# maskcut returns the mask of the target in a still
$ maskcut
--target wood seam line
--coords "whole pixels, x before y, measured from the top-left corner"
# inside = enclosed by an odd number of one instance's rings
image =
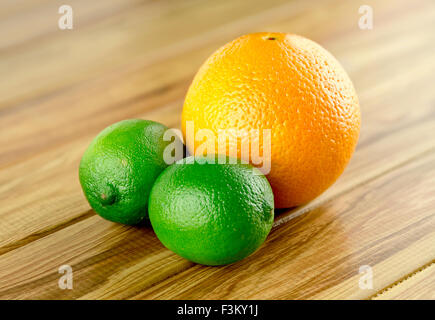
[[[174,57],[174,52],[181,53],[175,49],[179,49],[183,52],[185,52],[210,43],[214,36],[221,37],[230,30],[237,26],[256,25],[262,20],[271,21],[275,21],[279,19],[283,19],[289,11],[288,9],[294,7],[294,3],[285,3],[280,5],[274,6],[268,9],[245,17],[239,20],[229,22],[225,24],[216,26],[203,34],[196,35],[171,45],[168,45],[154,51],[152,55],[146,59],[146,63],[140,64],[140,68],[146,67],[160,62],[160,61]],[[76,83],[72,83],[63,87],[41,95],[33,97],[28,100],[17,103],[19,104],[6,105],[0,108],[1,110],[16,107],[24,104],[31,103],[31,100],[38,99],[42,99],[48,96],[55,96],[58,91],[65,90],[70,90],[78,87],[85,86],[89,82],[104,77],[101,75],[97,75]],[[127,63],[108,70],[105,75],[115,74],[121,70],[127,71],[138,67],[131,62]],[[140,60],[135,57],[135,61]],[[193,45],[190,47],[187,45]]]
[[[386,287],[382,289],[378,292],[367,298],[367,300],[372,300],[389,291],[399,285],[410,279],[435,264],[435,259],[430,262],[420,267],[414,271],[408,274],[396,281]]]
[[[83,213],[73,218],[58,225],[56,225],[50,228],[44,229],[29,235],[12,243],[8,244],[4,247],[0,247],[0,256],[14,250],[36,241],[63,229],[82,221],[95,215],[95,213],[91,208]]]

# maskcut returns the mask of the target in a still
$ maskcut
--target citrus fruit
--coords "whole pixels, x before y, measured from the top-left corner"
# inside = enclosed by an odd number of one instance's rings
[[[99,215],[108,220],[126,224],[137,224],[147,217],[147,207],[150,190],[156,178],[168,165],[163,158],[164,149],[171,142],[163,141],[163,134],[168,128],[162,124],[147,120],[133,119],[118,122],[106,128],[93,140],[81,159],[79,170],[79,179],[85,195],[90,205]]]
[[[242,259],[254,252],[264,241],[271,229],[274,215],[273,193],[265,176],[257,169],[247,164],[234,164],[202,163],[190,157],[179,161],[166,169],[157,179],[151,191],[149,205],[149,215],[152,226],[159,240],[168,248],[179,255],[194,262],[207,265],[220,265],[232,263]]]
[[[340,176],[349,161],[357,143],[360,129],[360,112],[358,99],[353,84],[340,64],[329,52],[314,42],[298,35],[279,33],[256,33],[243,36],[225,45],[209,57],[195,76],[187,94],[183,108],[182,119],[183,134],[186,138],[186,125],[188,121],[194,124],[194,132],[205,128],[218,135],[220,130],[231,130],[248,132],[253,129],[259,130],[270,129],[271,153],[271,168],[267,176],[274,192],[276,208],[282,208],[295,206],[308,202],[323,192]],[[188,149],[192,155],[201,141],[186,140]],[[250,136],[246,134],[240,137],[237,156],[240,157],[241,143],[249,143]],[[261,143],[259,153],[263,152]],[[228,153],[229,143],[225,152]]]

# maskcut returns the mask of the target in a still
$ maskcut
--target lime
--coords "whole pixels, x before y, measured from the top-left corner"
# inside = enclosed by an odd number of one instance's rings
[[[194,262],[206,265],[220,265],[232,263],[241,260],[255,251],[265,240],[272,227],[274,215],[274,202],[272,190],[266,178],[258,169],[246,164],[229,164],[227,159],[227,164],[209,163],[201,163],[190,157],[179,161],[166,169],[157,179],[151,191],[149,203],[149,215],[151,223],[158,238],[166,247],[181,256]]]
[[[80,182],[85,195],[90,205],[99,215],[108,220],[130,225],[137,224],[147,217],[147,206],[150,191],[155,180],[158,176],[168,165],[163,158],[164,149],[171,142],[163,140],[163,134],[168,128],[162,124],[146,120],[132,119],[118,122],[106,128],[93,140],[81,159],[79,171]]]

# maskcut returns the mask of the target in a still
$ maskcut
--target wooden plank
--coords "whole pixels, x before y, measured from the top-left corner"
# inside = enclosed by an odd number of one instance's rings
[[[383,291],[372,299],[374,300],[391,300],[395,299],[402,300],[435,300],[435,263],[433,262],[432,264],[412,274],[393,286]]]
[[[407,260],[409,269],[413,267],[412,263],[422,263],[433,254],[435,216],[429,213],[434,200],[427,196],[433,193],[435,170],[433,153],[429,159],[410,164],[403,170],[397,170],[384,177],[325,204],[307,214],[275,228],[265,246],[250,258],[232,266],[220,268],[209,268],[197,266],[186,272],[193,277],[208,277],[210,270],[219,271],[223,278],[215,279],[213,274],[212,282],[230,279],[229,274],[257,286],[255,279],[245,279],[247,273],[262,270],[268,275],[274,265],[279,264],[278,272],[295,272],[289,275],[268,276],[265,285],[276,287],[271,279],[288,279],[287,285],[295,283],[293,278],[301,279],[308,274],[303,268],[310,265],[309,279],[324,279],[326,287],[335,281],[341,283],[343,279],[331,277],[332,274],[353,275],[348,268],[357,272],[359,264],[372,264],[377,275],[378,258],[390,263],[382,269],[386,275],[399,276],[406,268],[397,269],[397,274],[390,271]],[[162,288],[170,287],[168,283],[156,284],[168,277],[192,266],[189,262],[176,256],[162,247],[150,229],[127,227],[111,223],[97,216],[93,216],[0,256],[0,298],[36,298],[40,299],[57,298],[125,298],[152,285],[159,294],[166,294]],[[57,286],[57,268],[64,264],[72,265],[74,272],[74,290],[60,290]],[[408,211],[391,206],[389,197],[401,199],[397,206],[420,204],[410,220]],[[189,283],[195,279],[186,279],[175,276],[171,285],[178,288],[180,283]],[[426,190],[421,194],[413,194],[408,187],[412,181],[414,191]],[[390,192],[397,186],[405,186],[398,192]],[[387,224],[393,212],[395,214],[393,223]],[[358,278],[352,280],[354,290],[358,283]],[[381,283],[376,276],[375,283],[381,286],[387,283]],[[339,257],[328,258],[334,251]],[[292,292],[291,298],[295,298],[293,291],[286,288],[285,292]],[[234,292],[234,296],[245,297],[239,292]],[[351,234],[351,239],[339,238]],[[343,270],[338,262],[342,263],[347,269]],[[211,288],[201,284],[205,291]],[[352,210],[358,212],[357,216],[352,214]],[[263,288],[262,294],[270,291]],[[394,259],[389,261],[392,251]],[[261,266],[253,265],[257,261]],[[385,226],[381,230],[377,226]],[[316,252],[309,252],[310,248]]]
[[[227,28],[219,28],[196,41],[182,42],[167,49],[166,53],[156,50],[150,53],[159,59],[170,56],[159,63],[150,63],[153,59],[149,56],[139,61],[134,61],[115,70],[106,70],[104,77],[92,80],[52,95],[0,111],[0,127],[9,127],[0,137],[0,141],[5,147],[0,150],[0,167],[6,164],[59,144],[68,140],[73,136],[77,138],[83,133],[95,134],[110,123],[143,112],[151,107],[143,100],[139,110],[132,110],[128,108],[132,103],[154,95],[158,99],[164,92],[170,98],[172,92],[177,92],[177,99],[182,99],[193,76],[200,65],[209,54],[222,44],[219,39],[224,37],[227,41],[254,26],[258,27],[259,21],[276,20],[276,15],[272,15],[272,10],[262,13],[267,16],[260,15],[240,20],[244,23],[235,24]],[[42,135],[45,139],[34,139],[34,135]],[[159,102],[164,104],[166,100]]]
[[[74,299],[103,285],[111,290],[112,294],[124,295],[135,292],[136,287],[149,286],[182,269],[187,268],[193,264],[176,256],[162,246],[150,228],[128,227],[106,221],[96,215],[74,224],[59,232],[47,236],[28,245],[5,254],[0,257],[0,299]],[[61,290],[58,285],[58,280],[61,276],[58,272],[58,268],[65,264],[70,265],[73,270],[74,290]]]
[[[160,63],[146,66],[136,66],[122,72],[109,73],[103,78],[88,82],[71,90],[29,104],[25,104],[0,113],[0,127],[8,128],[0,137],[0,143],[4,146],[0,151],[0,167],[12,162],[68,141],[73,137],[77,138],[85,133],[94,134],[112,122],[143,112],[156,104],[163,93],[174,99],[182,99],[194,73],[206,56],[219,45],[214,42],[212,45],[200,46]],[[374,103],[367,101],[366,96],[378,97],[381,90],[399,90],[414,83],[413,79],[430,75],[431,59],[426,63],[419,58],[430,59],[432,52],[427,52],[427,44],[435,40],[435,36],[418,32],[426,25],[426,21],[435,18],[435,10],[426,10],[424,15],[415,13],[411,14],[412,19],[397,20],[392,24],[384,26],[380,23],[377,27],[381,37],[374,34],[371,38],[371,44],[365,40],[359,43],[353,39],[360,38],[353,35],[332,41],[327,44],[337,56],[351,71],[360,65],[358,72],[351,73],[359,92],[363,107],[368,108]],[[406,65],[406,73],[395,64],[386,64],[392,59],[406,59],[408,55],[418,53],[418,57]],[[152,96],[156,97],[151,107],[147,99],[138,111],[128,107],[134,102]],[[387,34],[383,30],[394,31],[397,26],[397,33],[401,35],[400,39]],[[372,75],[369,81],[375,82],[376,86],[371,86],[370,82],[360,84],[361,79],[367,78],[367,74]],[[348,52],[345,45],[352,41],[357,50]],[[368,54],[368,48],[388,48],[383,50],[378,50],[373,54]],[[353,22],[347,19],[347,29],[353,29]],[[291,18],[289,23],[285,23],[286,28],[292,29]],[[401,25],[407,27],[407,32],[403,32]],[[35,135],[45,137],[42,139],[34,139]],[[309,31],[312,25],[307,24],[306,27]],[[379,72],[383,72],[384,77],[379,77]],[[333,28],[332,34],[339,31]],[[376,70],[376,72],[367,72],[367,70]],[[351,58],[353,63],[347,63]],[[376,90],[366,90],[372,87]],[[308,15],[310,11],[303,12]],[[314,34],[314,40],[318,37]],[[305,19],[310,21],[315,19]]]
[[[78,216],[86,207],[87,209],[87,205],[84,200],[83,197],[79,191],[78,185],[66,190],[64,189],[70,185],[64,181],[70,181],[70,183],[76,183],[74,168],[69,166],[63,173],[67,175],[64,180],[61,180],[58,184],[56,183],[53,188],[53,184],[49,184],[46,188],[62,189],[61,195],[68,195],[61,198],[57,198],[53,196],[45,197],[50,201],[40,200],[37,199],[40,195],[36,194],[34,200],[29,201],[30,204],[33,204],[37,201],[39,201],[40,206],[43,208],[57,208],[58,211],[50,210],[48,213],[52,215],[56,217],[56,213],[59,212],[65,213],[66,211],[67,213],[66,217],[61,215],[56,218],[63,219],[68,217],[75,212]],[[20,236],[20,231],[19,226],[27,232],[28,230],[33,231],[32,229],[35,225],[43,228],[50,224],[51,221],[46,221],[51,217],[48,215],[45,217],[39,216],[40,219],[29,220],[28,223],[24,217],[29,216],[24,214],[15,221],[9,220],[10,224],[9,224],[8,228],[12,228],[15,234],[9,234],[8,240],[12,237],[14,237],[17,232]],[[49,236],[43,239],[44,241],[42,246],[45,247],[52,242],[56,243],[55,245],[61,248],[63,247],[62,243],[69,244],[70,242],[69,236],[71,232],[69,228],[67,228],[56,233],[53,237]],[[373,144],[373,149],[369,148],[362,155],[361,153],[363,159],[369,158],[375,155],[378,151],[382,150],[382,146],[385,146],[385,141],[380,140],[377,145]],[[31,263],[31,271],[34,267],[41,272],[47,272],[48,274],[52,274],[56,267],[50,263],[47,267],[49,269],[47,270],[42,269],[39,265]],[[91,288],[95,289],[95,283],[89,280],[93,272],[98,269],[93,269],[93,271],[89,273],[84,273],[83,278],[90,283],[90,287],[82,287],[82,289],[87,289]],[[43,189],[44,187],[43,181],[47,178],[47,173],[43,171],[38,174],[40,182],[35,182],[36,185],[40,185]],[[156,111],[156,117],[158,113],[163,118],[159,118],[155,119],[162,121],[168,117],[172,113],[171,108],[168,108],[168,115],[160,111]],[[399,135],[399,139],[395,139],[397,144],[397,141],[403,142],[405,138],[406,139],[410,137],[409,132],[405,131]],[[123,276],[128,277],[128,275],[134,275],[136,268],[125,268]],[[142,282],[134,282],[138,285],[132,287],[138,289],[142,286],[140,285],[145,285],[149,284],[148,279],[144,278]],[[390,164],[397,164],[398,159],[392,159],[390,156],[390,161],[387,162],[382,166],[381,170],[386,170],[386,165]],[[323,196],[323,200],[327,199],[337,193],[336,188],[332,188],[329,192],[329,196]],[[58,156],[56,157],[56,154],[53,154],[53,158],[61,157],[61,155],[68,151],[63,149],[57,150],[54,151],[58,152]],[[34,252],[31,245],[29,250],[28,258],[33,262],[33,258],[31,252]],[[109,297],[114,297],[110,291],[104,291],[104,297],[111,296]],[[26,210],[26,211],[36,215],[38,214],[38,208],[33,209],[35,210],[30,211]],[[21,255],[20,251],[14,251],[13,259],[16,259],[15,254],[19,256]],[[295,211],[294,213],[299,213],[303,212],[304,208],[302,207]],[[370,175],[366,172],[362,177],[366,179],[370,178]],[[36,232],[35,238],[37,238],[38,234],[43,235],[41,236],[47,235],[43,232]],[[84,251],[88,250],[87,246],[83,246],[79,251]],[[341,189],[340,192],[344,192],[347,188],[351,188],[349,184],[346,188]],[[28,193],[19,189],[18,189],[16,193]],[[17,214],[17,210],[10,210],[11,214]],[[75,294],[80,295],[84,291],[75,291]],[[43,287],[39,282],[38,287],[42,288],[45,292],[44,285]],[[16,247],[12,245],[12,247],[5,247],[5,249],[12,249]],[[66,204],[70,203],[70,207],[61,207]],[[53,225],[57,225],[60,221],[54,221]],[[53,255],[52,251],[47,251],[47,254]],[[173,267],[178,271],[179,269],[179,265]],[[426,131],[419,132],[417,129],[418,135],[422,134]],[[153,278],[153,276],[150,272],[147,276]],[[129,294],[129,291],[123,291],[123,294]],[[29,241],[29,238],[24,238],[24,241]],[[38,294],[43,294],[43,291],[38,291]],[[28,170],[32,169],[31,162]],[[93,293],[97,293],[102,294],[99,290]],[[106,277],[110,278],[110,274],[106,274]],[[360,172],[364,171],[364,167],[362,167]],[[61,261],[56,260],[56,263],[61,263]],[[385,157],[385,153],[379,156]],[[93,220],[89,223],[95,223],[95,220]],[[26,171],[22,166],[20,169]],[[361,183],[364,181],[360,179],[359,182]],[[101,220],[97,216],[97,221]],[[34,238],[30,237],[30,240],[34,240]],[[48,290],[46,294],[51,294]],[[16,225],[16,229],[14,230],[14,225]],[[43,193],[50,194],[49,192],[45,192]],[[379,158],[375,160],[379,162]],[[339,182],[336,186],[340,186]],[[77,205],[81,202],[81,206]],[[123,297],[122,295],[115,297]],[[20,246],[24,243],[19,243]],[[62,163],[62,159],[61,161],[58,163]],[[352,173],[352,170],[348,171]],[[71,204],[71,200],[74,200]],[[77,207],[79,209],[75,211]],[[43,259],[44,262],[47,259]],[[278,220],[279,225],[280,220]],[[99,266],[94,266],[96,268]],[[80,152],[77,153],[80,155]],[[182,264],[182,261],[179,262]],[[65,241],[65,237],[67,238]],[[0,260],[2,260],[1,256]],[[112,282],[114,281],[112,278]],[[77,190],[73,191],[70,190]]]
[[[88,118],[96,118],[95,113],[103,118],[95,122],[80,117],[71,125],[67,126],[66,121],[55,127],[48,128],[50,121],[33,120],[40,110],[36,109],[28,114],[27,125],[33,121],[42,121],[36,125],[45,134],[52,132],[46,143],[33,150],[32,157],[13,165],[9,164],[1,173],[0,207],[4,210],[1,214],[0,235],[6,235],[2,240],[2,252],[14,251],[29,256],[29,260],[23,260],[22,266],[27,266],[31,278],[9,278],[3,296],[25,297],[54,297],[60,294],[53,280],[59,277],[56,271],[59,263],[63,263],[60,251],[56,251],[53,258],[46,257],[33,267],[30,262],[33,251],[40,253],[43,247],[54,243],[68,252],[71,230],[78,220],[82,228],[96,226],[116,239],[111,250],[118,246],[116,234],[123,232],[115,227],[113,232],[104,227],[105,221],[91,215],[76,180],[76,170],[80,156],[90,139],[92,131],[101,129],[102,124],[124,116],[126,108],[133,115],[152,118],[170,125],[176,125],[182,99],[182,93],[189,80],[180,76],[180,83],[161,91],[155,91],[142,100],[126,99],[125,108],[111,113],[110,100],[122,95],[122,99],[128,98],[129,85],[133,84],[135,94],[140,93],[140,80],[145,78],[137,74],[115,81],[115,73],[109,82],[98,82],[95,91],[103,98],[104,84],[112,84],[114,92],[103,101],[88,99],[93,95],[84,90],[84,86],[56,101],[69,102],[68,98],[74,97],[76,109],[80,107],[80,101],[92,100],[81,108],[81,112],[94,104],[100,105],[102,114],[94,109]],[[412,160],[420,154],[433,147],[434,141],[422,138],[434,130],[433,113],[433,95],[428,89],[433,71],[432,57],[433,47],[423,46],[431,36],[421,34],[408,51],[399,44],[403,39],[394,38],[388,42],[387,33],[380,37],[374,34],[364,40],[366,44],[384,42],[389,49],[378,53],[381,58],[373,56],[369,59],[344,50],[344,41],[328,41],[336,50],[335,54],[342,60],[347,61],[360,94],[364,117],[369,117],[369,127],[363,127],[360,147],[349,168],[337,184],[321,197],[307,207],[298,208],[289,215],[283,214],[276,224],[278,224],[354,187]],[[132,264],[123,263],[124,256],[90,242],[77,249],[74,254],[78,257],[73,268],[89,263],[76,277],[80,289],[75,289],[73,295],[62,293],[61,297],[127,297],[142,289],[190,266],[185,260],[178,259],[163,249],[166,254],[154,252],[153,255],[164,257],[157,263],[171,268],[153,268],[148,274],[145,267],[152,257],[144,255]],[[422,29],[425,21],[432,17],[432,11],[426,9],[424,14],[412,12],[410,19],[399,18],[386,27],[398,26],[404,20],[411,29],[408,35]],[[99,263],[84,254],[91,251],[94,256],[116,255],[110,262],[118,267],[112,269],[101,269]],[[179,64],[191,63],[180,74],[190,74],[196,59],[193,54],[188,52]],[[410,61],[405,72],[398,68],[402,61],[415,52],[420,52],[418,59]],[[173,72],[168,76],[161,79],[151,91],[159,88],[166,82],[171,84],[171,77],[178,77],[178,72]],[[167,104],[162,110],[153,109],[145,113],[141,104],[148,104],[152,107]],[[173,71],[169,68],[155,68],[153,75]],[[370,84],[369,70],[380,70],[373,77],[374,85]],[[116,86],[126,79],[134,80],[117,90]],[[123,284],[132,290],[120,290],[115,287],[117,283]],[[62,139],[55,140],[57,133],[52,128],[60,129]],[[91,124],[90,131],[81,136],[87,124]],[[212,46],[207,46],[201,48],[203,56]],[[387,59],[396,58],[397,63],[386,64]],[[409,105],[418,105],[418,110],[409,111]],[[10,121],[8,126],[1,126],[13,129],[16,122]],[[96,241],[100,241],[105,235],[96,233]],[[415,93],[414,97],[405,93],[404,88]],[[32,135],[28,134],[26,143],[30,145]],[[143,273],[138,273],[138,266],[144,266]],[[0,257],[0,264],[3,257],[13,259],[11,254]],[[27,293],[23,293],[23,288],[33,288]],[[75,116],[79,113],[72,109],[70,115]],[[407,145],[407,152],[403,152],[403,145]],[[376,112],[381,106],[385,112]],[[51,101],[52,111],[56,104]],[[116,100],[112,109],[119,105]],[[355,62],[348,63],[356,56]],[[397,52],[391,48],[401,48]],[[24,286],[17,287],[18,282]],[[378,29],[383,30],[381,23]],[[45,152],[39,153],[42,148]]]
[[[374,276],[373,281],[374,284],[372,289],[359,290],[359,284],[362,274],[357,273],[353,274],[348,278],[322,291],[315,294],[310,298],[317,299],[369,299],[386,287],[390,286],[416,269],[434,259],[434,252],[433,250],[434,238],[432,234],[423,234],[420,240],[405,247],[400,243],[395,243],[389,244],[393,247],[401,251],[392,255],[381,261],[371,268]],[[409,239],[409,235],[405,235],[405,241]]]
[[[64,36],[58,29],[58,20],[61,15],[58,12],[59,7],[64,4],[53,0],[35,1],[14,1],[11,3],[6,3],[2,2],[0,6],[0,50],[9,51],[16,50],[19,45],[27,45],[31,42],[34,46],[42,39],[49,37]],[[81,28],[98,22],[126,10],[132,10],[141,3],[139,0],[98,0],[90,2],[85,0],[76,0],[70,4],[73,9],[74,26]]]
[[[2,220],[0,222],[0,254],[14,249],[60,229],[88,215],[89,207],[82,193],[78,178],[78,170],[79,160],[90,140],[90,137],[54,149],[42,156],[38,156],[1,172],[0,179],[0,207]],[[174,105],[169,105],[168,107],[159,109],[156,113],[147,113],[148,119],[174,126],[178,121],[178,113],[173,113]]]
[[[139,294],[133,299],[258,299],[357,298],[366,298],[395,280],[394,276],[407,274],[411,270],[417,269],[422,261],[427,263],[435,258],[433,247],[435,240],[435,214],[433,210],[435,200],[432,196],[435,192],[435,152],[425,157],[357,188],[320,206],[304,215],[274,229],[264,245],[254,255],[233,265],[217,268],[197,265],[166,280],[161,282]],[[373,289],[359,289],[359,267],[367,265],[373,268]],[[347,290],[343,290],[343,283],[348,285]],[[376,267],[382,263],[387,264],[380,268]]]
[[[82,120],[78,119],[76,128],[70,127],[68,135],[84,134],[82,138],[68,143],[63,142],[60,146],[2,170],[0,177],[0,232],[1,253],[26,243],[36,235],[44,231],[55,229],[58,224],[62,225],[70,220],[75,219],[89,209],[83,197],[76,177],[79,160],[88,143],[96,132],[85,133],[85,127],[81,127]],[[400,84],[400,78],[396,80],[400,85],[392,85],[385,91],[376,91],[380,101],[387,100],[403,86],[413,89],[420,107],[410,115],[408,111],[409,99],[405,91],[394,96],[401,100],[385,107],[387,116],[398,119],[385,130],[385,119],[381,116],[370,119],[371,126],[365,129],[363,124],[360,146],[349,168],[336,185],[310,205],[311,206],[355,185],[372,178],[404,162],[434,146],[434,140],[421,138],[429,132],[433,131],[435,127],[432,104],[435,94],[426,90],[428,83],[425,73],[431,77],[434,71],[434,64],[430,65],[427,60],[420,59],[421,65],[413,65],[414,78],[413,83],[406,82]],[[132,116],[146,105],[155,106],[166,102],[169,106],[153,113],[140,114],[140,116],[160,121],[170,126],[177,126],[182,101],[170,102],[177,97],[178,89],[161,92],[138,101],[133,101],[120,109],[115,108],[118,118],[133,109]],[[370,116],[369,107],[379,107],[376,103],[367,99],[365,117]],[[402,147],[404,143],[408,146],[407,153],[402,152]],[[103,121],[110,122],[113,114],[108,119],[102,114]],[[297,208],[297,212],[303,212],[307,207]],[[10,201],[11,196],[16,197],[16,201]],[[56,130],[50,134],[55,138]],[[363,99],[366,91],[361,90]],[[420,123],[423,118],[426,122]]]
[[[175,90],[162,88],[170,75],[174,81],[174,65],[170,64],[163,69],[155,69],[144,77],[141,70],[136,72],[127,84],[123,83],[124,78],[114,75],[110,76],[111,82],[97,81],[97,97],[94,96],[95,90],[87,91],[84,100],[83,87],[69,95],[63,97],[59,100],[51,101],[50,108],[23,108],[27,113],[18,112],[18,116],[10,118],[10,114],[17,115],[15,109],[2,118],[6,134],[1,135],[6,147],[12,147],[12,154],[31,151],[35,154],[43,147],[47,147],[48,152],[3,170],[0,177],[3,183],[0,197],[3,201],[2,213],[5,219],[0,225],[0,239],[7,241],[0,252],[9,251],[28,242],[79,219],[89,208],[82,196],[76,177],[76,170],[80,156],[93,135],[99,130],[110,123],[129,116],[143,116],[142,111],[174,100],[174,95],[170,92],[177,92],[177,97],[182,97],[187,87],[187,80],[184,86],[175,87]],[[176,127],[175,121],[171,121],[177,113],[171,112],[167,118],[164,109],[155,118],[148,112],[146,118],[154,119]],[[159,90],[149,96],[141,89],[144,85],[147,90]],[[15,194],[21,195],[19,201],[10,202],[10,197]],[[129,91],[135,92],[125,100],[124,92]],[[171,105],[172,109],[181,107],[181,101]],[[76,141],[84,131],[87,138]],[[61,144],[65,144],[59,149],[50,148]],[[248,26],[259,20],[248,20]],[[68,128],[60,135],[61,128]],[[106,91],[109,83],[112,91]],[[35,139],[35,136],[43,136],[43,139]],[[52,183],[46,183],[50,179],[56,180]],[[34,117],[43,113],[45,117]],[[26,135],[27,140],[23,139],[22,133]],[[23,140],[27,141],[25,145],[20,144]],[[195,70],[200,61],[195,62]],[[38,218],[34,215],[43,214]],[[41,188],[34,187],[42,184]],[[57,126],[50,125],[57,122]],[[81,112],[76,112],[79,107]],[[99,108],[93,108],[96,104]],[[93,111],[87,114],[87,110]],[[91,121],[98,118],[96,122]],[[256,9],[261,10],[261,6]]]
[[[68,87],[90,78],[97,78],[110,69],[120,70],[131,64],[144,63],[154,63],[166,57],[178,54],[192,43],[204,43],[215,39],[209,32],[218,29],[220,33],[225,32],[225,27],[231,29],[233,20],[239,20],[252,25],[259,22],[260,17],[278,13],[297,6],[284,0],[273,0],[269,1],[253,0],[249,7],[242,1],[223,0],[218,2],[210,0],[204,1],[190,0],[188,1],[171,1],[171,5],[150,4],[146,3],[131,10],[122,11],[114,16],[96,23],[85,26],[76,25],[75,29],[67,31],[56,30],[54,37],[48,37],[35,42],[29,42],[27,46],[22,44],[14,50],[0,52],[0,70],[6,70],[9,76],[0,78],[0,109],[23,103]],[[53,28],[57,28],[58,15],[55,10],[53,18]],[[32,19],[26,25],[32,28]]]

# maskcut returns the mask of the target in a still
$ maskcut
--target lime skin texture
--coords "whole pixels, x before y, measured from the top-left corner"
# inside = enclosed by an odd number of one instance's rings
[[[91,207],[102,217],[111,221],[129,225],[134,225],[147,220],[148,216],[148,201],[150,191],[155,180],[162,171],[168,166],[163,159],[163,153],[166,146],[172,142],[163,140],[163,134],[168,128],[162,124],[147,120],[131,119],[121,121],[106,128],[93,140],[85,152],[81,160],[79,170],[79,179],[84,193]]]
[[[190,157],[178,161],[166,169],[157,179],[151,191],[149,203],[149,215],[152,226],[158,238],[168,249],[189,260],[200,264],[216,266],[233,263],[248,256],[258,249],[265,240],[271,229],[274,217],[274,200],[272,190],[266,178],[258,169],[246,164],[234,164],[202,163]]]

